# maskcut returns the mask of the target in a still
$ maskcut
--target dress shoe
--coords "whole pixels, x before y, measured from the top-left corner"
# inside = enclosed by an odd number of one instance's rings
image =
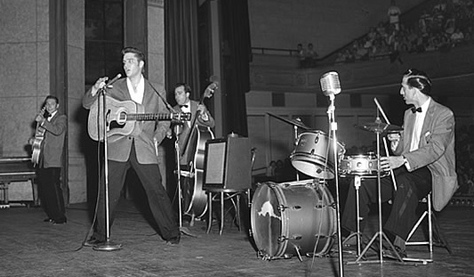
[[[43,220],[43,222],[47,222],[52,223],[54,220],[50,218],[47,218]]]
[[[67,223],[67,219],[64,219],[60,220],[51,220],[51,223],[54,225],[60,225],[65,224]]]
[[[179,235],[175,237],[173,237],[171,238],[166,241],[167,244],[171,244],[174,245],[179,244],[180,240],[180,235]]]
[[[394,249],[388,249],[388,251],[384,251],[383,256],[387,258],[398,260],[397,254],[402,259],[407,258],[407,255],[406,250],[404,250],[397,246],[394,246]]]
[[[101,244],[105,242],[104,240],[99,240],[94,237],[89,238],[87,241],[86,240],[83,244],[83,246],[89,247],[93,247],[97,245]]]

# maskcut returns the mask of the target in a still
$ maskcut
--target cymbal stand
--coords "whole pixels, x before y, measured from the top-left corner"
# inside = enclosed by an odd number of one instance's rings
[[[375,129],[377,141],[376,140],[377,165],[377,176],[378,210],[378,233],[377,231],[362,252],[360,256],[356,259],[355,263],[373,263],[378,262],[383,263],[383,240],[385,239],[388,244],[395,254],[398,260],[403,263],[403,260],[395,249],[393,245],[383,231],[382,226],[382,210],[381,187],[381,176],[380,171],[381,173],[380,162],[380,134],[384,131],[381,129]],[[364,262],[359,261],[375,241],[378,237],[379,241],[379,260],[363,261]],[[377,111],[376,123],[380,123],[380,119],[378,115],[378,109]]]
[[[330,133],[332,136],[334,160],[334,171],[336,190],[336,215],[338,242],[338,248],[339,270],[339,276],[343,277],[344,275],[342,243],[341,224],[340,209],[339,180],[338,175],[338,163],[337,138],[336,133],[337,127],[337,123],[335,120],[335,104],[334,106],[335,98],[335,94],[329,94],[330,104],[327,111],[329,121],[329,125]]]
[[[121,244],[115,244],[111,242],[110,237],[110,220],[109,201],[108,162],[108,149],[107,128],[108,126],[106,117],[108,116],[106,106],[106,85],[97,92],[99,93],[97,101],[98,101],[98,108],[99,110],[102,103],[102,121],[103,131],[104,155],[104,182],[105,196],[104,194],[105,202],[105,229],[106,233],[105,242],[94,246],[92,250],[101,251],[111,251],[120,250],[122,246]],[[99,134],[99,141],[101,141],[100,136],[100,131]],[[98,114],[100,118],[100,111]],[[99,194],[101,193],[99,190]]]
[[[295,148],[297,146],[298,132],[298,126],[294,125],[293,124],[294,132],[294,144]],[[296,171],[296,181],[299,181],[300,180],[298,171]],[[296,119],[299,120],[299,118]]]
[[[175,140],[174,144],[176,163],[177,188],[178,192],[178,204],[179,222],[179,226],[180,232],[184,234],[185,235],[192,237],[197,237],[197,236],[193,234],[185,227],[183,227],[183,219],[182,202],[183,200],[181,182],[181,168],[180,157],[179,136],[180,132],[181,134],[182,126],[178,123],[176,123],[173,127],[172,129],[174,134]]]

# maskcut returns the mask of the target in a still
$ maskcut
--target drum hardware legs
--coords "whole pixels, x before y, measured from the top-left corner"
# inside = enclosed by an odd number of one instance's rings
[[[377,142],[376,140],[377,154],[377,183],[378,205],[378,233],[377,231],[359,256],[354,263],[361,263],[365,262],[367,263],[374,262],[378,262],[383,263],[383,239],[387,242],[391,250],[395,253],[397,260],[403,263],[404,262],[402,258],[395,249],[394,245],[390,241],[383,231],[382,226],[382,207],[381,186],[380,149],[380,134],[383,130],[376,130],[376,134]],[[369,261],[359,261],[367,251],[376,240],[378,238],[379,240],[379,248],[378,246],[379,254],[379,260]],[[380,119],[377,115],[376,122],[380,122]]]
[[[299,262],[303,262],[303,261],[300,251],[300,247],[299,247],[295,245],[294,247],[295,251],[297,253],[298,259],[301,261]]]

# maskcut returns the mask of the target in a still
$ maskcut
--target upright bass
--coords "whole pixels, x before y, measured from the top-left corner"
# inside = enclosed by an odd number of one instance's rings
[[[183,199],[184,213],[198,218],[204,215],[207,210],[207,198],[203,188],[205,149],[206,141],[210,139],[214,139],[214,135],[210,127],[202,126],[196,123],[200,111],[197,110],[193,118],[191,126],[192,130],[190,131],[185,139],[184,147],[180,154],[188,153],[192,154],[187,157],[190,173],[189,175],[193,182],[183,189]],[[218,87],[217,83],[214,82],[207,86],[200,99],[199,104],[203,103],[204,99],[211,98]]]

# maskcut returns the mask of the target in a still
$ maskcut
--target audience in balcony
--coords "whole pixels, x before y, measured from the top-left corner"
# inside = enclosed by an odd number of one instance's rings
[[[298,43],[297,46],[297,55],[299,62],[299,66],[300,68],[304,68],[305,66],[306,52],[306,48],[305,50],[302,43]]]
[[[427,9],[422,12],[417,21],[412,23],[400,24],[399,20],[390,18],[388,23],[381,22],[375,27],[370,28],[369,32],[361,38],[356,40],[352,45],[344,48],[337,54],[336,63],[348,63],[358,61],[371,60],[388,57],[392,63],[398,61],[402,64],[401,53],[422,53],[428,51],[447,51],[451,48],[459,45],[468,44],[473,42],[473,36],[472,29],[474,25],[474,7],[473,0],[439,0],[434,3],[431,10]],[[396,14],[394,6],[395,2],[392,0],[392,5],[389,10],[389,14]]]
[[[314,47],[312,43],[308,43],[307,50],[306,54],[305,61],[307,67],[315,67],[316,65],[316,60],[318,56],[317,52],[314,49]]]
[[[302,43],[297,44],[297,56],[299,60],[299,64],[300,68],[311,68],[316,66],[316,62],[318,55],[316,51],[315,52],[314,47],[312,43],[308,43],[307,48],[307,49],[304,48]]]
[[[400,8],[396,5],[396,1],[395,0],[391,0],[391,4],[388,10],[389,24],[390,22],[391,28],[392,28],[398,31],[400,30],[400,25],[399,18],[401,14],[401,12]]]

